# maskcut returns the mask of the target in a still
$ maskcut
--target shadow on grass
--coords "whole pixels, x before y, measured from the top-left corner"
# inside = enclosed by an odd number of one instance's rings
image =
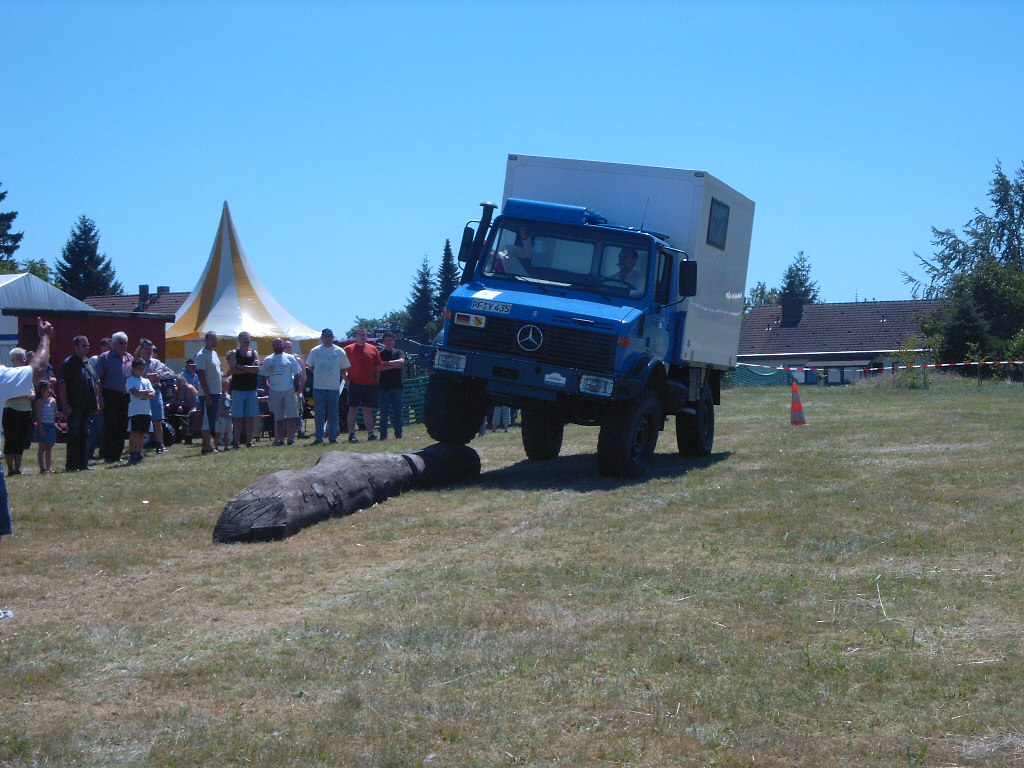
[[[482,472],[476,484],[483,488],[516,488],[524,490],[553,489],[584,492],[607,490],[627,485],[644,483],[651,480],[665,478],[682,478],[689,472],[711,466],[730,457],[732,452],[716,452],[700,459],[687,459],[672,454],[655,454],[645,475],[637,479],[604,477],[598,473],[596,456],[592,454],[578,454],[559,457],[553,460],[538,462],[526,460],[498,469]]]

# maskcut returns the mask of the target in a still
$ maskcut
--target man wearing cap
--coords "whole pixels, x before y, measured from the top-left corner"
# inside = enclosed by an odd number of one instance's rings
[[[342,348],[334,344],[334,334],[330,328],[324,328],[321,335],[321,344],[312,349],[306,359],[306,366],[313,371],[313,388],[315,435],[312,445],[322,445],[326,422],[328,437],[331,443],[336,443],[339,433],[339,393],[341,389],[343,373],[350,365],[347,355]]]
[[[186,382],[198,391],[200,384],[195,359],[189,358],[186,362],[184,368],[181,373]]]

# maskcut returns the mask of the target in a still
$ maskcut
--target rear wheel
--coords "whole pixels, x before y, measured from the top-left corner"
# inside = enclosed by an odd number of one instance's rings
[[[695,404],[695,412],[691,414],[677,414],[676,419],[676,434],[679,453],[686,457],[696,458],[711,455],[714,436],[714,406],[712,389],[709,381],[705,381],[700,397]]]
[[[521,429],[523,446],[528,459],[535,461],[541,461],[556,458],[559,454],[563,439],[564,429],[564,424],[540,411],[524,410],[521,415],[522,421]]]
[[[617,477],[640,477],[645,473],[656,446],[662,419],[660,402],[654,393],[646,392],[639,400],[621,407],[601,426],[598,444],[598,467],[602,475]]]
[[[432,439],[441,442],[467,444],[477,435],[486,413],[487,403],[482,387],[478,383],[471,381],[460,381],[434,374],[428,381],[424,409],[424,418],[428,433]]]

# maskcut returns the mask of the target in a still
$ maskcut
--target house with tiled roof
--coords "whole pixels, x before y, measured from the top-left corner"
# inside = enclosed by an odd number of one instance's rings
[[[143,312],[176,315],[178,310],[189,296],[191,292],[171,292],[168,286],[157,286],[156,291],[151,293],[150,285],[139,285],[139,293],[135,294],[115,295],[101,295],[86,297],[84,302],[95,309],[103,311],[128,312]]]
[[[814,381],[822,375],[829,384],[848,383],[860,377],[865,369],[883,368],[897,360],[898,352],[906,348],[923,351],[923,335],[919,324],[923,316],[940,308],[944,302],[935,300],[903,300],[810,304],[794,301],[779,305],[753,307],[743,321],[741,327],[738,361],[742,367],[749,366],[767,371],[785,366],[824,369],[816,374],[810,371],[793,371],[798,381]]]

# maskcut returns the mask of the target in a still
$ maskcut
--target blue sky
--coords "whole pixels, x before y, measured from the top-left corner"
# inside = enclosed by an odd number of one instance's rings
[[[517,153],[708,170],[757,202],[748,286],[761,281],[775,287],[799,250],[806,254],[825,301],[910,298],[900,270],[920,273],[914,253],[931,254],[931,226],[959,228],[982,206],[997,159],[1009,173],[1024,163],[1024,72],[1018,48],[1024,36],[1024,2],[554,2],[148,2],[4,0],[0,65],[6,86],[0,127],[0,180],[8,195],[1,208],[19,212],[14,228],[25,233],[18,256],[56,261],[79,215],[94,219],[105,251],[129,293],[142,282],[190,292],[209,256],[223,201],[227,200],[248,257],[273,294],[309,326],[348,327],[356,316],[378,316],[404,305],[424,254],[437,266],[446,237],[456,242],[485,199],[500,199],[506,154]]]

